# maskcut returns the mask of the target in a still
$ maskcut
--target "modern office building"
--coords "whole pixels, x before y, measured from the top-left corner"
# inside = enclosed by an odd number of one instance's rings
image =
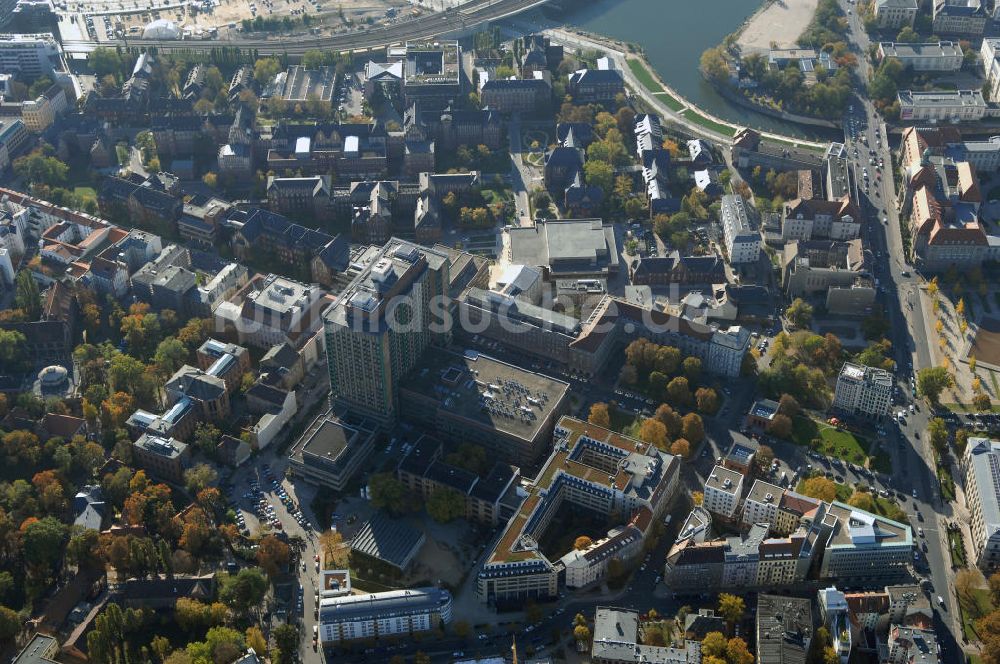
[[[726,194],[721,197],[721,216],[726,250],[731,264],[752,264],[757,262],[760,254],[761,238],[759,233],[752,226],[749,215],[747,205],[742,196],[735,194]]]
[[[844,503],[834,502],[829,507],[827,518],[835,521],[825,545],[824,555],[820,572],[822,578],[834,579],[845,584],[868,583],[877,580],[883,583],[894,578],[902,578],[908,575],[908,565],[912,564],[914,543],[910,526],[854,508]]]
[[[294,473],[308,482],[337,491],[343,491],[373,450],[377,435],[375,425],[360,418],[346,416],[348,421],[328,410],[316,418],[293,445],[289,455],[289,465]]]
[[[893,375],[885,369],[845,362],[838,377],[832,406],[852,414],[860,414],[875,418],[881,418],[888,414],[892,404]]]
[[[378,639],[388,637],[410,636],[435,630],[452,620],[452,596],[447,590],[435,588],[418,588],[374,593],[327,597],[320,599],[319,616],[319,635],[321,643],[325,646],[363,639]]]
[[[39,33],[37,34],[0,34],[0,71],[17,75],[27,80],[32,80],[45,75],[55,78],[55,72],[65,72],[62,50],[52,33]],[[4,0],[0,0],[0,25],[11,13],[3,11]]]
[[[480,601],[496,606],[522,606],[527,600],[551,598],[557,594],[561,567],[542,553],[539,543],[564,502],[607,516],[610,522],[632,526],[645,539],[654,523],[660,519],[679,482],[679,460],[645,443],[570,417],[562,417],[555,428],[552,453],[534,480],[525,487],[526,497],[483,564],[477,579],[477,595]],[[607,561],[598,555],[589,564],[606,567]]]
[[[704,494],[703,507],[713,514],[729,519],[735,518],[741,500],[744,477],[742,474],[717,464],[713,469],[704,486]]]
[[[968,442],[966,452],[962,460],[965,476],[965,486],[966,500],[971,516],[969,524],[972,536],[973,551],[976,563],[982,570],[988,573],[1000,566],[1000,473],[1000,441],[994,441],[987,438],[971,438]]]
[[[449,260],[447,254],[393,238],[382,247],[375,258],[354,278],[324,315],[325,334],[332,395],[335,402],[361,414],[383,422],[391,421],[398,415],[399,382],[416,366],[424,352],[431,344],[445,344],[451,333],[443,328],[440,317],[448,291]]]
[[[489,457],[522,467],[532,466],[547,453],[556,419],[564,412],[569,390],[566,382],[514,366],[475,352],[460,354],[430,347],[399,385],[399,410],[408,422],[423,425],[445,441],[476,444],[485,448]]]
[[[520,478],[519,467],[497,461],[483,476],[449,463],[444,457],[444,445],[439,439],[424,434],[409,449],[396,468],[397,477],[410,489],[426,500],[438,491],[451,491],[463,498],[465,505],[465,515],[467,519],[493,526],[500,524],[501,514],[506,506],[503,502],[510,492],[516,493],[516,486]]]

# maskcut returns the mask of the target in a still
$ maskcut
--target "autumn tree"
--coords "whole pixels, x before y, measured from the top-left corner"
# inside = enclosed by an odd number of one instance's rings
[[[800,492],[805,495],[822,501],[831,502],[835,501],[837,497],[836,487],[835,483],[831,480],[821,476],[817,476],[804,480],[801,486]]]
[[[590,547],[593,543],[592,539],[589,536],[583,535],[578,537],[574,541],[574,548],[577,550],[584,550]]]
[[[793,429],[793,424],[790,417],[779,412],[772,419],[768,426],[768,433],[777,438],[787,439],[791,436]]]
[[[708,415],[712,415],[716,413],[719,407],[719,399],[717,394],[714,389],[703,387],[697,389],[695,393],[695,401],[700,412]]]
[[[659,449],[666,449],[668,444],[667,431],[665,425],[655,418],[648,418],[643,421],[640,427],[639,434],[639,438],[645,442],[655,446]]]
[[[718,614],[731,625],[734,625],[741,619],[745,612],[745,602],[743,598],[739,596],[727,593],[722,593],[719,595]]]
[[[290,547],[285,543],[273,535],[267,535],[261,539],[257,551],[256,558],[258,563],[268,576],[273,579],[289,564],[291,557]]]
[[[608,403],[598,402],[591,405],[588,417],[588,422],[597,426],[605,428],[610,428],[610,416]]]
[[[682,419],[682,424],[681,433],[682,437],[693,443],[700,443],[705,437],[704,425],[700,416],[695,413],[688,413]]]
[[[670,453],[685,459],[689,458],[691,451],[689,441],[683,438],[679,438],[674,441],[670,447]]]

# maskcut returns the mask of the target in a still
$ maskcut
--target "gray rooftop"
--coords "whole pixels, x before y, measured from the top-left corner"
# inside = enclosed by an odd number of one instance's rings
[[[395,520],[379,512],[361,526],[350,542],[352,550],[381,560],[401,569],[406,567],[422,546],[425,540],[424,534],[401,521]]]
[[[612,271],[618,269],[619,257],[613,227],[604,225],[601,219],[578,219],[539,222],[534,226],[507,229],[510,245],[510,262],[519,264],[550,267],[554,273],[581,271]]]
[[[472,351],[460,354],[433,347],[427,349],[419,362],[401,384],[402,389],[416,392],[435,399],[438,405],[453,417],[461,417],[484,426],[529,440],[533,440],[553,409],[558,407],[568,391],[568,384],[564,381],[530,371]]]
[[[811,600],[791,597],[759,594],[757,606],[757,661],[761,664],[804,664],[813,632]]]
[[[186,444],[175,439],[143,434],[140,438],[135,441],[134,445],[147,451],[169,459],[173,459],[179,457],[187,448]]]
[[[55,662],[55,657],[58,653],[59,649],[58,641],[54,637],[43,634],[36,633],[29,642],[17,655],[12,661],[12,664],[51,664]]]
[[[967,477],[976,483],[980,498],[982,517],[985,531],[990,534],[1000,532],[1000,441],[993,441],[987,438],[969,438],[966,456]]]
[[[320,605],[320,623],[326,623],[375,618],[384,619],[433,612],[451,601],[450,592],[444,589],[428,587],[424,588],[397,590],[371,594],[359,594],[333,598],[322,598]]]

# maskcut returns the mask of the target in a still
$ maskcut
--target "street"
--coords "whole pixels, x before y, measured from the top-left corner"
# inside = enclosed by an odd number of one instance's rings
[[[893,162],[887,132],[872,103],[863,93],[866,86],[861,83],[845,120],[845,140],[861,199],[859,203],[867,223],[864,227],[866,245],[873,255],[873,274],[880,282],[880,296],[888,315],[890,336],[897,364],[896,377],[904,408],[914,398],[911,380],[919,369],[934,366],[928,347],[928,337],[919,290],[921,282],[905,255],[893,175]],[[925,433],[932,414],[926,405],[920,404],[898,429],[902,444],[893,444],[895,424],[887,424],[891,435],[882,440],[883,449],[892,456],[893,487],[917,497],[903,505],[914,525],[915,542],[926,541],[927,547],[916,567],[930,581],[932,602],[937,610],[936,596],[940,595],[945,601],[944,611],[936,610],[937,619],[946,628],[937,630],[943,651],[958,654],[961,631],[957,602],[951,589],[954,585],[944,525],[954,518],[952,506],[941,500],[933,454]],[[853,3],[841,0],[841,6],[847,16],[852,50],[858,58],[857,77],[866,82],[872,72],[866,56],[870,42]],[[924,538],[917,537],[917,527],[923,528]],[[926,520],[918,526],[917,511]]]

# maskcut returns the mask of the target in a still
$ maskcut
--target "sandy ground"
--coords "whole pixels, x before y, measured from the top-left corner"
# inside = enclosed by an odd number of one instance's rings
[[[819,0],[774,0],[769,6],[753,16],[739,36],[738,42],[744,53],[756,51],[768,51],[774,42],[779,48],[795,47],[795,42],[811,21]]]

